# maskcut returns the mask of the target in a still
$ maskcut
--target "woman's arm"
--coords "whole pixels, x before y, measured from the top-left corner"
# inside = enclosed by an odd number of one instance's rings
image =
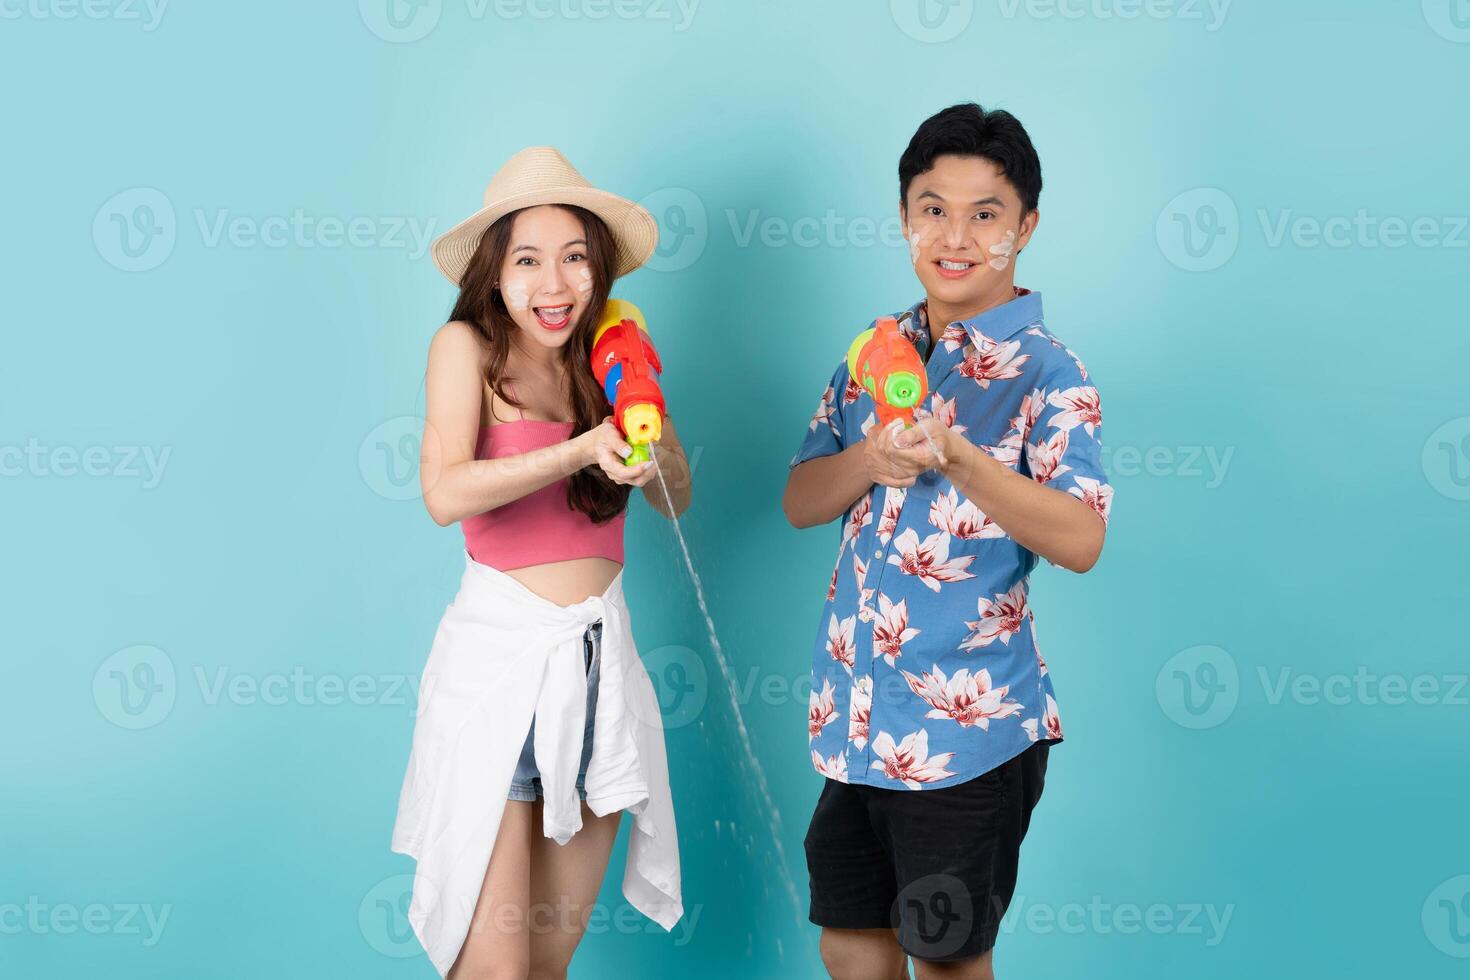
[[[426,509],[437,524],[445,526],[520,498],[580,470],[594,461],[592,431],[567,441],[519,455],[491,460],[475,460],[483,385],[480,346],[469,325],[452,322],[439,329],[431,343],[427,372],[427,409],[421,449],[421,485]]]
[[[682,514],[688,508],[692,493],[692,471],[671,419],[665,416],[663,420],[661,438],[651,446],[664,482],[662,486],[656,475],[650,480],[642,484],[645,499],[654,510],[666,517],[672,519]],[[669,498],[672,499],[673,510],[671,514]],[[664,484],[668,488],[666,499]]]

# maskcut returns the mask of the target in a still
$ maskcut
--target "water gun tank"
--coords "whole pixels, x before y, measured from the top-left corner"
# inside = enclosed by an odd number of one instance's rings
[[[603,387],[613,411],[614,419],[634,450],[626,460],[629,466],[651,459],[649,445],[659,440],[666,407],[658,379],[662,367],[657,352],[648,334],[643,314],[633,303],[619,299],[609,299],[593,337],[591,365],[594,376]]]

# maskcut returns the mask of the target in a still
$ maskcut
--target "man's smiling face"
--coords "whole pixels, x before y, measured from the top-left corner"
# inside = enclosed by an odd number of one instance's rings
[[[915,270],[929,298],[950,310],[967,311],[983,309],[1007,298],[1014,287],[1015,256],[1028,243],[1040,215],[1034,210],[1025,213],[1019,194],[997,165],[983,157],[945,154],[935,158],[931,169],[913,178],[900,208]]]

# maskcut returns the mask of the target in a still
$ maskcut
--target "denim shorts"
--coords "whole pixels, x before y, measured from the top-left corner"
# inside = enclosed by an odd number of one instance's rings
[[[580,798],[586,799],[585,778],[593,747],[594,718],[600,669],[600,646],[602,623],[600,619],[588,627],[584,635],[584,668],[588,686],[584,743],[576,785]],[[535,721],[534,716],[510,786],[508,800],[532,801],[543,796],[540,777],[534,760],[534,731]]]

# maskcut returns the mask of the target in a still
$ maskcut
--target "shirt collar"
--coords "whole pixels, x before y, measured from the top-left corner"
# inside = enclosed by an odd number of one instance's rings
[[[958,325],[968,334],[977,347],[983,347],[982,338],[987,342],[1002,341],[1029,326],[1043,322],[1041,293],[1016,287],[1016,296],[1012,300],[967,319],[954,322],[951,326]],[[922,299],[907,310],[909,316],[903,321],[904,333],[917,346],[922,357],[927,354],[930,341],[928,326],[926,301]]]

